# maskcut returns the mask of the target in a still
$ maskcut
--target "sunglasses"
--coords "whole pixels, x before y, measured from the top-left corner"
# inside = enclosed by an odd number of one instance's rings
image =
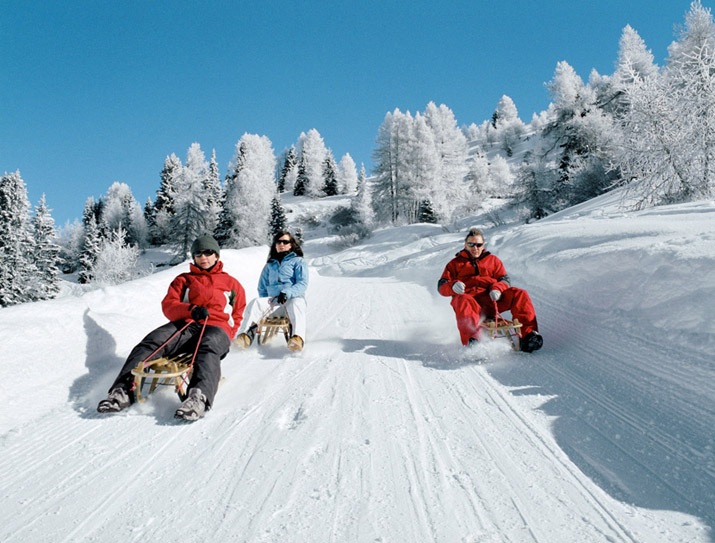
[[[281,244],[287,244],[287,245],[291,244],[291,241],[289,240],[284,240],[280,239],[276,241],[276,245]]]
[[[480,247],[484,246],[484,242],[480,243],[467,242],[466,245],[468,247]]]
[[[210,256],[214,254],[215,254],[215,252],[211,250],[202,250],[204,251],[200,251],[193,254],[194,258],[197,258],[201,256]]]

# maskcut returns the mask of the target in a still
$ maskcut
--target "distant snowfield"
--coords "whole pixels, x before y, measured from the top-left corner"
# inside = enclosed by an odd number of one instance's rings
[[[620,212],[611,194],[532,224],[486,229],[489,246],[505,263],[515,285],[529,289],[546,343],[537,354],[515,353],[499,339],[467,351],[460,346],[450,302],[436,293],[436,283],[447,261],[460,249],[463,236],[430,224],[382,230],[361,245],[335,252],[328,236],[309,240],[304,248],[311,267],[308,336],[304,352],[291,355],[280,341],[244,352],[234,349],[223,362],[224,379],[213,410],[195,424],[176,423],[172,415],[179,402],[171,390],[159,390],[149,401],[114,416],[100,416],[94,411],[133,345],[164,320],[159,305],[172,277],[188,268],[184,264],[123,285],[0,310],[3,378],[0,384],[0,540],[4,542],[152,541],[321,542],[713,542],[715,517],[715,356],[715,201],[673,206],[637,212]],[[226,267],[253,297],[267,248],[222,251]]]

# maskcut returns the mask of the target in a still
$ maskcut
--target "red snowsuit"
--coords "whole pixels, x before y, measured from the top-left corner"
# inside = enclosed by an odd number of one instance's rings
[[[486,250],[475,260],[464,248],[447,264],[438,283],[438,290],[442,296],[452,296],[451,304],[454,310],[462,344],[467,345],[470,338],[479,338],[480,331],[479,322],[486,317],[494,317],[494,304],[489,295],[490,290],[499,290],[502,294],[497,303],[499,313],[508,311],[522,323],[521,337],[525,337],[529,332],[538,330],[534,308],[526,290],[510,287],[510,280],[500,259]],[[465,284],[465,294],[455,294],[452,287],[457,280]]]

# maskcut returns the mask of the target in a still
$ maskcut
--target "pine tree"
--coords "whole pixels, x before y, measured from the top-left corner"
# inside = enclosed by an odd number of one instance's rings
[[[437,224],[438,220],[437,216],[430,200],[426,199],[421,202],[418,215],[418,222],[422,223],[426,223]]]
[[[204,182],[204,188],[207,195],[207,205],[209,216],[207,223],[208,231],[213,231],[217,226],[223,203],[223,191],[221,186],[219,169],[217,163],[215,150],[213,150],[207,173]]]
[[[4,307],[38,299],[37,269],[31,257],[35,249],[29,214],[30,203],[28,199],[26,186],[18,171],[9,174],[6,172],[0,179],[0,306]]]
[[[301,164],[304,177],[303,184],[303,189],[306,195],[313,197],[318,197],[323,196],[322,190],[323,184],[323,167],[325,159],[328,155],[328,151],[322,138],[316,129],[312,129],[305,133],[301,133],[299,139]]]
[[[356,192],[358,184],[358,174],[356,170],[356,164],[348,152],[341,159],[338,166],[338,181],[339,191],[343,194],[353,194]]]
[[[275,236],[278,232],[285,231],[287,226],[287,221],[284,209],[280,200],[280,198],[277,194],[273,199],[271,205],[271,213],[270,228],[271,236]]]
[[[78,281],[83,284],[91,282],[93,278],[93,268],[101,247],[102,241],[104,238],[97,223],[97,204],[93,198],[89,197],[86,202],[83,214],[83,221],[84,237],[79,262],[80,272],[78,277]]]
[[[297,166],[298,164],[295,146],[292,145],[286,154],[279,178],[278,183],[278,192],[282,193],[292,189],[297,175]]]
[[[299,160],[298,167],[298,172],[293,192],[294,196],[302,196],[307,194],[310,183],[306,170],[306,164],[305,159],[301,156]]]
[[[338,194],[337,166],[331,152],[328,152],[323,164],[323,193],[327,196],[334,196]]]
[[[34,240],[34,251],[32,255],[35,266],[38,272],[38,299],[45,299],[54,298],[60,291],[59,275],[60,271],[58,267],[60,247],[56,242],[57,236],[53,219],[46,205],[45,195],[43,194],[39,203],[35,208],[35,213],[32,220]]]
[[[367,180],[364,164],[362,164],[358,180],[357,194],[353,199],[351,203],[351,207],[358,220],[369,230],[374,225],[375,217],[372,205],[372,195],[370,186]]]
[[[171,233],[171,221],[174,214],[174,199],[177,192],[176,183],[176,178],[182,170],[183,166],[180,159],[173,153],[165,158],[164,166],[160,173],[161,180],[160,187],[157,191],[154,203],[154,227],[149,235],[154,245],[161,245],[170,241]]]

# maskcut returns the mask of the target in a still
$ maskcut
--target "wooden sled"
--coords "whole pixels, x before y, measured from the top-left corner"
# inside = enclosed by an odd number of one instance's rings
[[[283,315],[278,317],[266,317],[259,322],[256,332],[259,345],[265,345],[275,336],[282,332],[287,342],[290,336],[290,329],[291,325],[289,319]]]
[[[191,376],[192,366],[191,368],[192,353],[185,353],[169,358],[164,357],[146,362],[142,362],[130,372],[134,375],[134,391],[137,402],[143,402],[146,398],[141,395],[142,387],[149,384],[149,389],[147,395],[152,393],[159,385],[173,386],[182,402],[186,397],[186,389]]]
[[[520,349],[520,331],[522,324],[515,318],[512,320],[507,320],[502,318],[498,318],[498,325],[494,319],[486,319],[480,323],[480,327],[484,329],[489,335],[491,338],[502,337],[507,337],[510,341],[514,350],[519,351]]]

